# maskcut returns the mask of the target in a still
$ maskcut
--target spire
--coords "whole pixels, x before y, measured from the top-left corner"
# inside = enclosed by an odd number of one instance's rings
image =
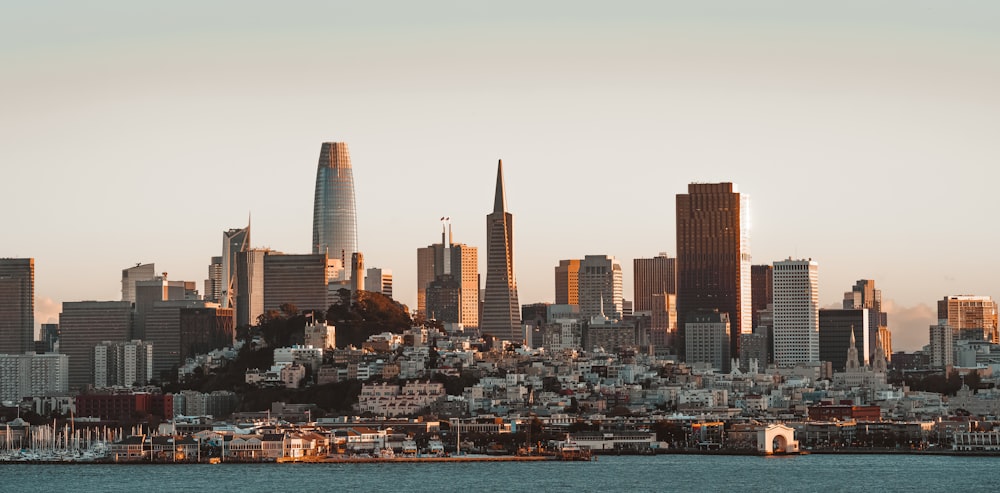
[[[504,184],[502,170],[502,160],[498,160],[498,166],[496,186],[494,208],[493,213],[506,212],[506,204]]]

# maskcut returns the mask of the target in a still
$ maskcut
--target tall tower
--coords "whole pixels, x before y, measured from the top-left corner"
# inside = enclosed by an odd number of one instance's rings
[[[418,249],[418,313],[428,318],[435,318],[440,321],[461,323],[466,330],[479,328],[480,324],[479,313],[480,285],[478,266],[478,248],[460,243],[453,243],[451,225],[448,218],[442,218],[441,243],[431,245]],[[428,301],[428,291],[433,283],[436,289],[445,289],[447,295],[443,299],[439,291],[436,299]],[[448,303],[454,302],[457,308],[450,311],[434,304],[444,299]],[[450,296],[454,296],[453,289],[457,289],[458,301],[451,300]],[[453,281],[458,286],[450,286]],[[440,280],[445,276],[448,280]]]
[[[512,215],[507,211],[501,159],[498,166],[494,205],[493,211],[487,215],[487,271],[481,325],[481,331],[501,339],[516,341],[522,341],[520,325],[520,310],[514,273],[512,226]]]
[[[749,239],[750,219],[748,195],[737,192],[733,183],[694,184],[688,184],[688,193],[676,196],[678,333],[678,348],[681,353],[685,350],[684,327],[689,313],[701,310],[717,310],[730,315],[730,355],[737,356],[740,333],[752,333],[751,276],[751,261]]]
[[[0,258],[0,354],[20,354],[34,349],[34,258]]]
[[[649,258],[637,258],[633,260],[633,274],[635,303],[634,312],[651,312],[653,308],[653,294],[676,294],[676,259],[668,257],[666,253],[661,252],[657,257]]]
[[[237,292],[237,257],[239,253],[247,251],[250,247],[250,226],[249,221],[247,227],[240,229],[231,229],[224,232],[222,257],[221,288],[221,293],[219,298],[222,308],[234,308]]]
[[[340,280],[348,280],[346,267],[351,265],[351,255],[358,250],[354,185],[351,163],[347,144],[339,142],[322,143],[317,173],[314,204],[312,253],[325,254],[330,258],[339,260],[344,269],[340,274]]]
[[[820,362],[819,349],[819,308],[818,285],[818,264],[811,260],[789,260],[774,262],[774,286],[773,319],[774,363],[779,366],[792,366],[801,362]]]

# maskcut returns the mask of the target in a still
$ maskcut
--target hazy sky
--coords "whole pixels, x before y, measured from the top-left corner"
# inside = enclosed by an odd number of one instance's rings
[[[37,322],[55,321],[61,301],[120,299],[120,270],[138,262],[153,262],[173,280],[205,280],[210,256],[221,254],[222,230],[242,226],[253,212],[252,243],[292,253],[309,253],[316,167],[321,141],[347,141],[354,166],[360,245],[368,265],[393,269],[397,300],[415,306],[416,248],[439,241],[440,216],[451,216],[456,240],[478,247],[485,262],[485,216],[491,209],[497,159],[504,159],[509,208],[514,216],[515,269],[522,303],[553,301],[553,267],[562,259],[609,253],[623,262],[627,298],[631,298],[631,259],[675,252],[675,197],[691,182],[732,181],[753,200],[753,263],[810,257],[819,262],[823,306],[837,304],[857,278],[874,278],[888,303],[896,350],[925,345],[935,299],[958,293],[997,295],[997,198],[1000,110],[1000,3],[989,1],[804,1],[502,2],[410,2],[20,2],[5,6],[0,21],[0,257],[35,257]]]

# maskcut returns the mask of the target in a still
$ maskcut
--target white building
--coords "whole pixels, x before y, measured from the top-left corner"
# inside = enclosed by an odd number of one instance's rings
[[[792,366],[798,363],[819,361],[819,307],[818,284],[818,264],[811,260],[789,260],[773,262],[773,325],[774,363],[779,366]]]
[[[136,386],[143,386],[153,379],[153,344],[139,340],[133,340],[128,342],[120,342],[104,341],[94,347],[94,367],[95,387],[99,388],[117,386],[127,387]]]
[[[273,357],[275,365],[288,365],[293,363],[308,367],[314,372],[318,370],[323,361],[323,349],[310,346],[305,346],[293,345],[295,346],[278,348],[274,349]]]
[[[391,269],[375,268],[369,268],[366,272],[366,277],[363,290],[371,292],[378,292],[392,299],[393,293],[393,279]]]
[[[938,368],[942,368],[953,365],[954,344],[953,341],[954,336],[952,327],[946,324],[941,324],[937,325],[931,325],[929,329],[930,347],[930,363],[932,367]]]
[[[25,397],[41,397],[68,393],[68,356],[64,354],[49,353],[43,354],[29,353],[13,355],[0,354],[0,401],[18,402]]]
[[[326,349],[336,349],[336,330],[335,326],[326,324],[325,322],[317,322],[305,326],[304,331],[304,344],[315,348]]]
[[[685,326],[686,334],[685,338],[686,360],[688,364],[707,363],[714,369],[724,372],[730,371],[730,332],[731,328],[729,314],[716,311],[709,312],[691,312],[688,316]]]
[[[587,255],[580,263],[578,275],[578,299],[581,315],[585,320],[602,314],[613,320],[621,320],[623,312],[623,293],[622,270],[621,263],[612,256],[598,255]]]

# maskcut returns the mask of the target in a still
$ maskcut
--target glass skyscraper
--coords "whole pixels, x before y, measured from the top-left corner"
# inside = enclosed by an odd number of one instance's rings
[[[355,199],[352,168],[347,144],[340,142],[328,142],[322,144],[318,167],[314,203],[313,236],[312,253],[326,253],[330,259],[338,259],[341,263],[341,277],[345,279],[352,253],[357,252],[357,235]]]

